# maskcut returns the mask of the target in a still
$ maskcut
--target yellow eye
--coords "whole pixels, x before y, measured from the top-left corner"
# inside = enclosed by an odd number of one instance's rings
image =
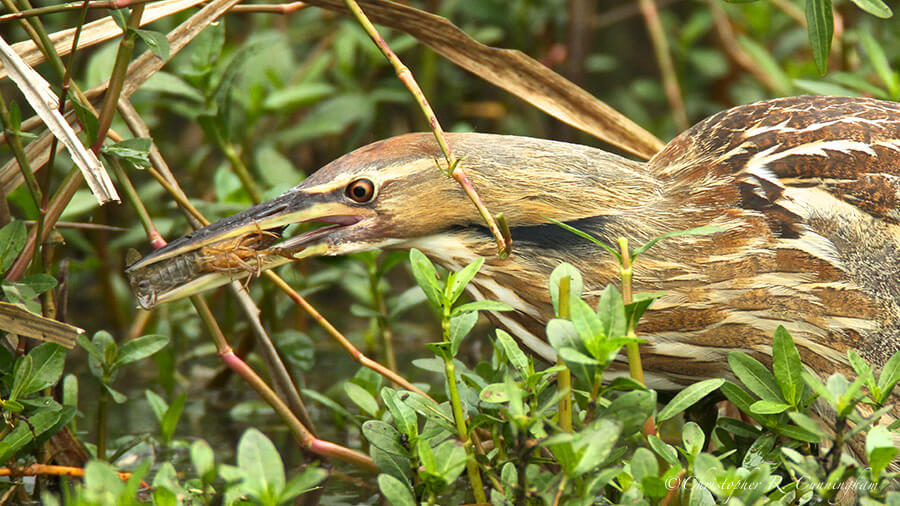
[[[375,189],[373,182],[367,179],[359,179],[350,183],[347,187],[345,192],[347,196],[354,201],[360,203],[365,203],[369,201],[374,197]]]

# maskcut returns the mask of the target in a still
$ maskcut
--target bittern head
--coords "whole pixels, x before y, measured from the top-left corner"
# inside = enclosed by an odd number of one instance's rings
[[[493,241],[476,209],[458,184],[438,168],[447,166],[435,140],[430,134],[409,134],[368,145],[332,162],[281,196],[184,236],[128,267],[127,273],[142,305],[146,307],[194,293],[295,259],[315,255],[338,255],[380,248],[418,247],[440,259],[456,256],[462,263],[478,254],[492,256]],[[529,138],[469,133],[449,135],[449,142],[476,191],[492,213],[504,213],[512,231],[517,253],[536,258],[554,249],[553,240],[568,233],[549,223],[549,217],[612,235],[645,227],[653,219],[629,220],[629,216],[641,214],[660,196],[656,182],[635,162],[590,147]],[[282,234],[289,225],[309,222],[328,225],[285,239]]]

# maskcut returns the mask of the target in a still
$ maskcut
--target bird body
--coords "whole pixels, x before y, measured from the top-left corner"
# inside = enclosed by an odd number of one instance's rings
[[[647,313],[638,330],[649,385],[674,389],[701,379],[728,376],[727,353],[740,349],[769,362],[773,331],[782,324],[791,332],[807,367],[822,376],[849,371],[846,351],[853,348],[879,369],[898,348],[900,311],[900,105],[871,99],[827,97],[794,97],[744,105],[712,116],[677,137],[647,163],[637,162],[590,147],[530,138],[469,133],[448,135],[450,144],[489,211],[506,215],[514,243],[514,255],[499,259],[486,226],[459,186],[436,169],[441,153],[432,135],[409,134],[370,144],[332,162],[283,195],[172,243],[127,269],[141,303],[167,300],[212,284],[213,280],[180,290],[200,277],[223,282],[247,271],[277,265],[263,258],[336,255],[377,248],[418,248],[448,269],[457,270],[481,255],[488,260],[468,288],[474,298],[504,301],[516,310],[491,317],[537,355],[552,361],[555,355],[544,339],[544,325],[553,317],[547,285],[551,270],[565,260],[583,271],[586,297],[593,298],[619,275],[614,259],[591,243],[549,222],[548,218],[562,221],[613,244],[622,235],[634,246],[663,233],[707,225],[721,227],[714,235],[674,237],[643,254],[634,266],[635,289],[666,292]],[[191,252],[262,230],[281,232],[286,225],[309,220],[333,224],[271,246],[269,240],[259,242],[266,253],[229,268],[192,269],[163,289],[147,281],[144,273]]]

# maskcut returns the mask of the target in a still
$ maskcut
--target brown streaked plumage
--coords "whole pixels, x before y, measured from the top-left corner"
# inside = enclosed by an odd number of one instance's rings
[[[518,310],[492,317],[537,354],[552,360],[552,351],[543,341],[545,323],[552,317],[547,286],[548,274],[563,260],[582,270],[588,293],[595,295],[618,276],[613,261],[595,246],[547,222],[547,217],[563,221],[612,242],[624,235],[635,245],[664,232],[714,224],[723,229],[715,235],[676,237],[644,254],[635,266],[636,290],[667,290],[648,313],[638,331],[649,343],[641,350],[651,386],[672,389],[704,378],[728,376],[727,353],[740,349],[765,360],[771,353],[772,334],[779,324],[791,331],[807,366],[822,376],[849,371],[845,352],[852,348],[880,368],[900,344],[900,104],[867,99],[823,97],[793,97],[741,106],[710,117],[674,139],[648,163],[639,163],[589,147],[529,138],[475,134],[451,134],[448,139],[489,210],[506,214],[514,242],[514,256],[500,260],[483,222],[458,186],[433,166],[440,153],[430,134],[405,135],[365,146],[329,164],[284,195],[178,240],[129,267],[129,276],[142,304],[164,301],[226,281],[238,272],[194,272],[164,267],[189,252],[262,229],[280,231],[287,223],[322,220],[336,225],[274,246],[286,256],[335,255],[375,248],[418,248],[450,269],[459,269],[479,255],[488,259],[469,289],[474,297],[505,301]],[[371,200],[356,203],[348,186],[364,178],[375,187]],[[242,255],[252,271],[284,262]],[[148,281],[150,273],[166,281],[165,287]]]

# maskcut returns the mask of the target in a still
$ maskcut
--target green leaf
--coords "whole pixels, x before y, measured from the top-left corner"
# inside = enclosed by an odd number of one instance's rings
[[[816,377],[805,371],[803,373],[804,380],[811,389],[823,399],[827,401],[834,406],[837,402],[837,399],[821,381]]]
[[[36,294],[40,294],[56,287],[57,285],[57,280],[51,275],[44,273],[36,273],[24,277],[19,283],[25,285]]]
[[[265,110],[283,112],[299,108],[306,107],[319,101],[335,92],[335,87],[329,83],[323,82],[304,82],[287,88],[274,91],[264,100],[262,105]]]
[[[23,220],[13,220],[0,230],[0,271],[5,273],[10,267],[23,248],[27,237],[27,231]]]
[[[216,479],[214,453],[210,445],[205,440],[199,439],[193,442],[190,447],[190,454],[191,462],[198,475],[204,483],[209,483]]]
[[[622,433],[628,435],[640,429],[640,428],[652,414],[657,405],[656,392],[651,390],[635,390],[616,397],[602,413],[606,417],[617,420],[622,426]]]
[[[443,295],[436,269],[429,259],[418,249],[413,248],[410,252],[410,260],[412,273],[418,285],[425,293],[426,297],[433,309],[437,311],[441,311],[443,306]]]
[[[761,400],[753,403],[750,407],[750,411],[754,414],[776,414],[781,413],[793,407],[789,404]]]
[[[690,407],[710,393],[714,391],[724,384],[726,380],[719,378],[715,378],[702,381],[691,385],[678,393],[657,415],[657,421],[661,422],[671,418],[681,412]]]
[[[808,442],[817,444],[820,443],[822,438],[817,433],[812,433],[798,426],[784,425],[777,425],[772,428],[778,434],[800,441]]]
[[[238,443],[237,454],[237,465],[245,474],[243,485],[248,494],[265,504],[273,504],[285,486],[285,475],[283,463],[281,457],[273,443],[261,432],[251,427],[243,435]]]
[[[669,232],[655,237],[636,249],[632,251],[632,261],[641,254],[645,252],[661,240],[674,237],[693,235],[710,235],[724,230],[722,227],[707,225],[684,230]]]
[[[803,365],[798,351],[790,334],[783,326],[779,325],[774,334],[773,343],[773,368],[774,374],[785,400],[792,406],[798,407],[804,387],[802,377]]]
[[[626,336],[626,318],[624,305],[622,296],[615,286],[611,284],[605,287],[599,298],[597,308],[597,315],[601,323],[603,335],[610,339]]]
[[[757,360],[742,352],[731,352],[728,356],[728,361],[731,368],[734,373],[749,390],[764,400],[783,403],[785,400],[782,395],[777,381],[772,373],[767,369]]]
[[[436,473],[438,469],[438,465],[433,451],[431,447],[425,439],[418,439],[416,447],[420,462],[425,471],[432,473]]]
[[[372,445],[386,452],[397,455],[408,456],[409,452],[401,443],[400,433],[393,427],[385,422],[378,420],[370,420],[363,423],[362,428],[363,434]]]
[[[153,412],[158,422],[161,422],[169,406],[167,402],[160,396],[151,390],[147,389],[145,392],[145,397]]]
[[[468,284],[475,276],[483,264],[485,259],[483,257],[479,257],[471,263],[452,276],[451,281],[447,286],[446,300],[449,305],[453,305],[462,294]]]
[[[312,399],[327,407],[339,415],[348,418],[353,418],[353,416],[339,403],[313,389],[301,389],[301,392],[304,396]]]
[[[878,378],[878,386],[882,393],[882,400],[888,399],[897,383],[900,382],[900,352],[894,353],[884,366]]]
[[[297,496],[318,488],[318,485],[328,477],[328,471],[315,467],[308,467],[301,473],[295,476],[289,480],[278,499],[278,504],[285,504],[290,503]]]
[[[694,456],[698,455],[703,450],[705,443],[705,435],[702,429],[694,422],[686,422],[682,429],[682,441],[685,449],[688,454]]]
[[[127,396],[116,390],[109,385],[104,383],[103,387],[110,395],[115,403],[119,404],[123,404],[128,400]]]
[[[478,318],[478,314],[476,311],[464,312],[450,318],[450,327],[449,331],[451,344],[451,356],[455,357],[463,340],[476,324]]]
[[[451,315],[454,316],[469,312],[482,311],[511,311],[515,309],[510,306],[502,302],[487,300],[482,300],[480,301],[476,301],[463,304],[454,308]]]
[[[581,352],[574,348],[566,346],[556,350],[560,358],[564,360],[565,362],[589,366],[601,366],[603,363]]]
[[[483,388],[479,396],[479,400],[489,403],[502,403],[507,402],[511,399],[508,391],[508,387],[506,383],[492,383]]]
[[[897,448],[894,445],[892,436],[889,430],[883,424],[872,428],[867,435],[866,440],[866,452],[871,470],[870,471],[874,480],[877,480],[883,470],[887,468],[898,452]]]
[[[777,62],[766,47],[746,36],[739,36],[737,41],[739,47],[747,53],[762,70],[765,74],[769,75],[776,87],[775,92],[776,95],[790,95],[792,88],[790,79]]]
[[[174,400],[165,412],[160,422],[160,430],[163,440],[168,443],[172,441],[177,425],[185,404],[187,394],[183,393]]]
[[[32,358],[33,369],[29,383],[25,386],[21,392],[20,397],[26,396],[56,384],[61,377],[63,372],[66,353],[66,349],[56,343],[42,343],[27,354]]]
[[[741,466],[747,469],[753,469],[757,467],[765,461],[768,455],[774,447],[776,439],[774,435],[770,434],[763,434],[756,439],[747,450],[745,454]]]
[[[380,392],[381,396],[393,419],[393,421],[401,433],[405,434],[411,439],[415,438],[418,434],[417,417],[415,411],[407,405],[401,401],[397,391],[388,387],[383,387]]]
[[[400,399],[418,413],[435,423],[452,435],[456,433],[454,421],[445,410],[434,401],[415,392],[403,391],[400,395]]]
[[[290,365],[304,371],[311,371],[315,363],[315,349],[313,341],[308,335],[294,329],[286,329],[272,334],[272,339],[276,344],[280,356]]]
[[[861,94],[838,84],[822,81],[815,81],[800,79],[794,79],[793,84],[801,90],[815,95],[828,96],[844,96],[857,97]]]
[[[113,369],[117,369],[127,364],[143,359],[152,355],[166,346],[169,341],[169,336],[152,334],[136,338],[126,342],[121,345],[116,359],[112,366]]]
[[[603,463],[609,456],[622,431],[622,424],[617,420],[602,418],[581,432],[581,440],[578,445],[580,457],[574,471],[575,476],[586,473]]]
[[[398,479],[390,475],[381,473],[377,478],[379,489],[386,499],[394,506],[416,506],[417,504],[408,486]]]
[[[831,0],[805,0],[806,4],[806,17],[808,28],[809,41],[812,48],[814,58],[819,74],[824,75],[827,70],[827,61],[831,46],[831,42],[833,35],[833,15],[832,11]]]
[[[344,391],[353,402],[365,413],[372,417],[375,417],[378,411],[378,403],[372,394],[358,384],[349,381],[344,383]]]
[[[870,390],[877,388],[871,368],[854,349],[849,349],[847,352],[849,363],[856,373],[858,378],[862,378]]]
[[[126,15],[126,9],[111,9],[109,12],[114,21],[123,32],[128,30],[127,20]]]
[[[530,363],[528,357],[524,354],[515,341],[510,335],[501,329],[497,329],[496,332],[497,339],[510,362],[523,378],[527,378],[531,373]]]
[[[84,483],[86,489],[90,490],[99,495],[102,494],[112,498],[118,498],[122,497],[125,487],[125,485],[113,466],[105,461],[97,460],[93,460],[88,462],[85,468]],[[114,504],[118,502],[110,500],[109,503]]]
[[[656,435],[651,434],[647,436],[647,440],[651,448],[671,467],[680,467],[681,465],[678,459],[678,455],[675,449],[670,445],[666,443]]]
[[[170,49],[169,42],[166,35],[160,32],[143,29],[134,29],[134,31],[156,56],[162,60],[168,60],[170,53]]]
[[[38,411],[27,419],[27,424],[23,419],[16,423],[15,428],[0,440],[0,461],[6,462],[17,453],[21,449],[30,442],[34,440],[34,437],[39,436],[52,427],[58,422],[61,416],[61,412],[47,409],[43,409]]]
[[[601,247],[614,256],[618,260],[621,262],[621,256],[618,251],[609,245],[608,245],[599,239],[585,232],[579,230],[567,224],[551,218],[546,218],[551,222],[563,228],[568,231],[573,233]]]
[[[737,436],[755,439],[760,435],[760,429],[746,422],[732,418],[726,417],[719,417],[717,420],[717,427],[721,428]],[[736,388],[740,388],[733,384],[725,383],[727,384],[720,388],[724,391],[725,388],[730,385]]]
[[[72,374],[67,374],[63,380],[62,404],[65,406],[77,407],[78,405],[79,384],[77,375]]]
[[[76,339],[76,343],[89,354],[90,357],[98,362],[102,362],[104,358],[103,352],[101,350],[97,345],[84,334],[79,334]]]
[[[90,110],[86,107],[78,100],[72,100],[71,103],[80,122],[88,139],[92,142],[97,139],[99,127],[98,117]]]
[[[861,9],[877,17],[885,19],[892,17],[892,11],[890,7],[881,0],[850,0]]]
[[[631,474],[635,481],[639,483],[646,477],[652,476],[655,477],[658,475],[659,469],[658,463],[653,453],[647,448],[640,447],[635,450],[630,463],[631,465]]]
[[[33,368],[34,366],[33,359],[29,354],[16,361],[13,378],[13,384],[9,395],[9,399],[16,400],[24,396],[23,392],[31,383],[33,376]]]
[[[819,426],[817,422],[805,414],[798,412],[789,412],[788,415],[793,422],[803,429],[822,438],[826,437],[827,435]]]
[[[148,138],[131,138],[109,145],[104,145],[101,150],[102,153],[125,160],[138,167],[150,167],[149,153],[152,143],[152,139]]]

